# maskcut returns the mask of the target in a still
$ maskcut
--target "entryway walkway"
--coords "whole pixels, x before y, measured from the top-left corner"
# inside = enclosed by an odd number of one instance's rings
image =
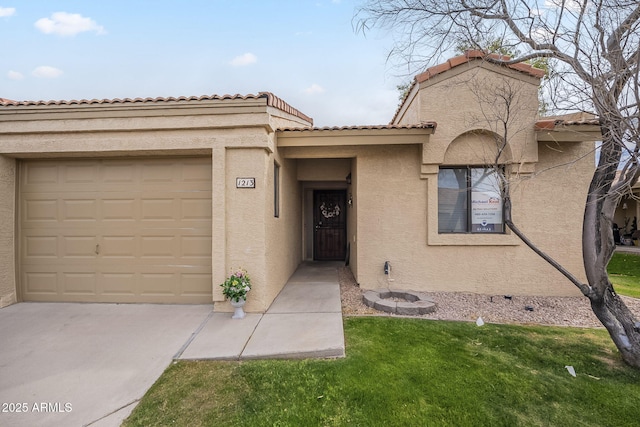
[[[273,358],[318,358],[344,357],[345,351],[338,273],[339,262],[305,262],[295,272],[265,314],[248,314],[243,320],[231,319],[231,313],[223,313],[213,312],[194,334],[191,339],[176,356],[177,359],[208,359],[227,360]]]
[[[615,250],[618,252],[640,254],[640,247],[636,246],[627,246],[617,245]]]

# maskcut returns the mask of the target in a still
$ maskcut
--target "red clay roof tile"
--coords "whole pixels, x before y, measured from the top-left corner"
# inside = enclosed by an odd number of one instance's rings
[[[469,61],[469,58],[463,55],[462,55],[451,58],[446,62],[449,63],[451,68],[461,65]]]
[[[280,98],[269,92],[260,92],[258,97],[267,97],[267,105],[271,106],[282,111],[300,118],[312,124],[313,124],[313,119],[294,108]]]
[[[0,98],[0,106],[5,107],[39,106],[62,105],[79,105],[102,104],[123,104],[175,102],[182,102],[211,100],[266,99],[267,105],[302,119],[313,124],[313,119],[294,108],[281,99],[269,92],[261,92],[256,95],[250,94],[244,96],[239,94],[231,95],[227,94],[223,95],[206,95],[198,97],[194,96],[187,97],[183,96],[178,97],[134,98],[93,99],[89,100],[85,99],[77,100],[23,101],[15,101],[3,98]]]
[[[553,119],[542,119],[544,120],[540,120],[536,121],[534,126],[536,131],[537,130],[545,130],[554,129],[556,125],[557,120]]]
[[[557,127],[564,126],[578,126],[582,125],[589,126],[596,126],[600,125],[600,120],[597,118],[593,118],[578,120],[571,120],[555,119],[543,119],[536,121],[535,126],[535,131],[553,130]]]
[[[429,68],[424,72],[414,77],[419,84],[437,75],[456,67],[475,60],[484,60],[507,61],[511,59],[509,56],[492,53],[493,54],[487,54],[479,50],[467,50],[464,54],[451,58],[443,63]],[[537,78],[543,78],[545,71],[534,67],[529,64],[523,63],[517,63],[515,64],[505,65],[510,68],[530,75]]]
[[[335,131],[352,130],[373,130],[396,129],[435,129],[437,127],[437,123],[432,121],[424,122],[419,124],[399,125],[387,124],[389,125],[373,125],[351,126],[320,127],[304,127],[300,128],[286,127],[277,129],[278,131],[301,132]]]
[[[534,77],[538,78],[542,78],[545,74],[545,70],[539,69],[534,67],[529,64],[523,63],[515,63],[517,64],[513,64],[509,65],[509,67],[515,70],[530,74]]]

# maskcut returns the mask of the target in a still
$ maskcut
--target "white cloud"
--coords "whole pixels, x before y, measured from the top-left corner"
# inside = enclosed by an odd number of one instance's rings
[[[311,95],[323,93],[325,92],[325,89],[319,85],[315,83],[312,84],[312,85],[305,89],[304,88],[304,92]]]
[[[7,72],[7,77],[12,80],[22,80],[24,77],[22,73],[15,71],[11,70]]]
[[[582,2],[577,0],[569,0],[565,1],[561,0],[545,0],[544,5],[547,8],[553,9],[554,8],[563,8],[567,10],[575,11],[579,11],[582,6]]]
[[[229,63],[233,66],[245,66],[250,65],[256,63],[258,59],[257,56],[252,53],[246,53],[244,54],[236,57]]]
[[[78,14],[72,14],[64,12],[54,12],[50,18],[42,18],[35,22],[35,27],[45,34],[56,34],[62,36],[73,36],[82,32],[92,31],[99,35],[106,34],[104,27],[99,25],[92,19]]]
[[[56,68],[51,66],[39,66],[33,70],[32,75],[39,78],[56,78],[63,74],[62,70]]]
[[[0,7],[0,17],[6,17],[13,16],[15,13],[16,9],[14,8],[8,8]]]

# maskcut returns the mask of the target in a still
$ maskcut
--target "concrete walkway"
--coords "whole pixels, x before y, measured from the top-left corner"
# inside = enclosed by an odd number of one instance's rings
[[[231,313],[212,312],[206,320],[176,356],[177,359],[206,359],[229,360],[271,358],[343,357],[345,353],[344,336],[337,268],[343,263],[337,262],[305,262],[295,272],[265,314],[249,314],[243,319],[231,319]]]
[[[629,253],[640,254],[640,247],[636,246],[625,246],[620,245],[616,246],[616,252]]]

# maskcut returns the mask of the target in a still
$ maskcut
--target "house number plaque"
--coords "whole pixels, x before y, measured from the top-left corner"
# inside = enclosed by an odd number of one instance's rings
[[[255,188],[255,178],[236,178],[236,188]]]

